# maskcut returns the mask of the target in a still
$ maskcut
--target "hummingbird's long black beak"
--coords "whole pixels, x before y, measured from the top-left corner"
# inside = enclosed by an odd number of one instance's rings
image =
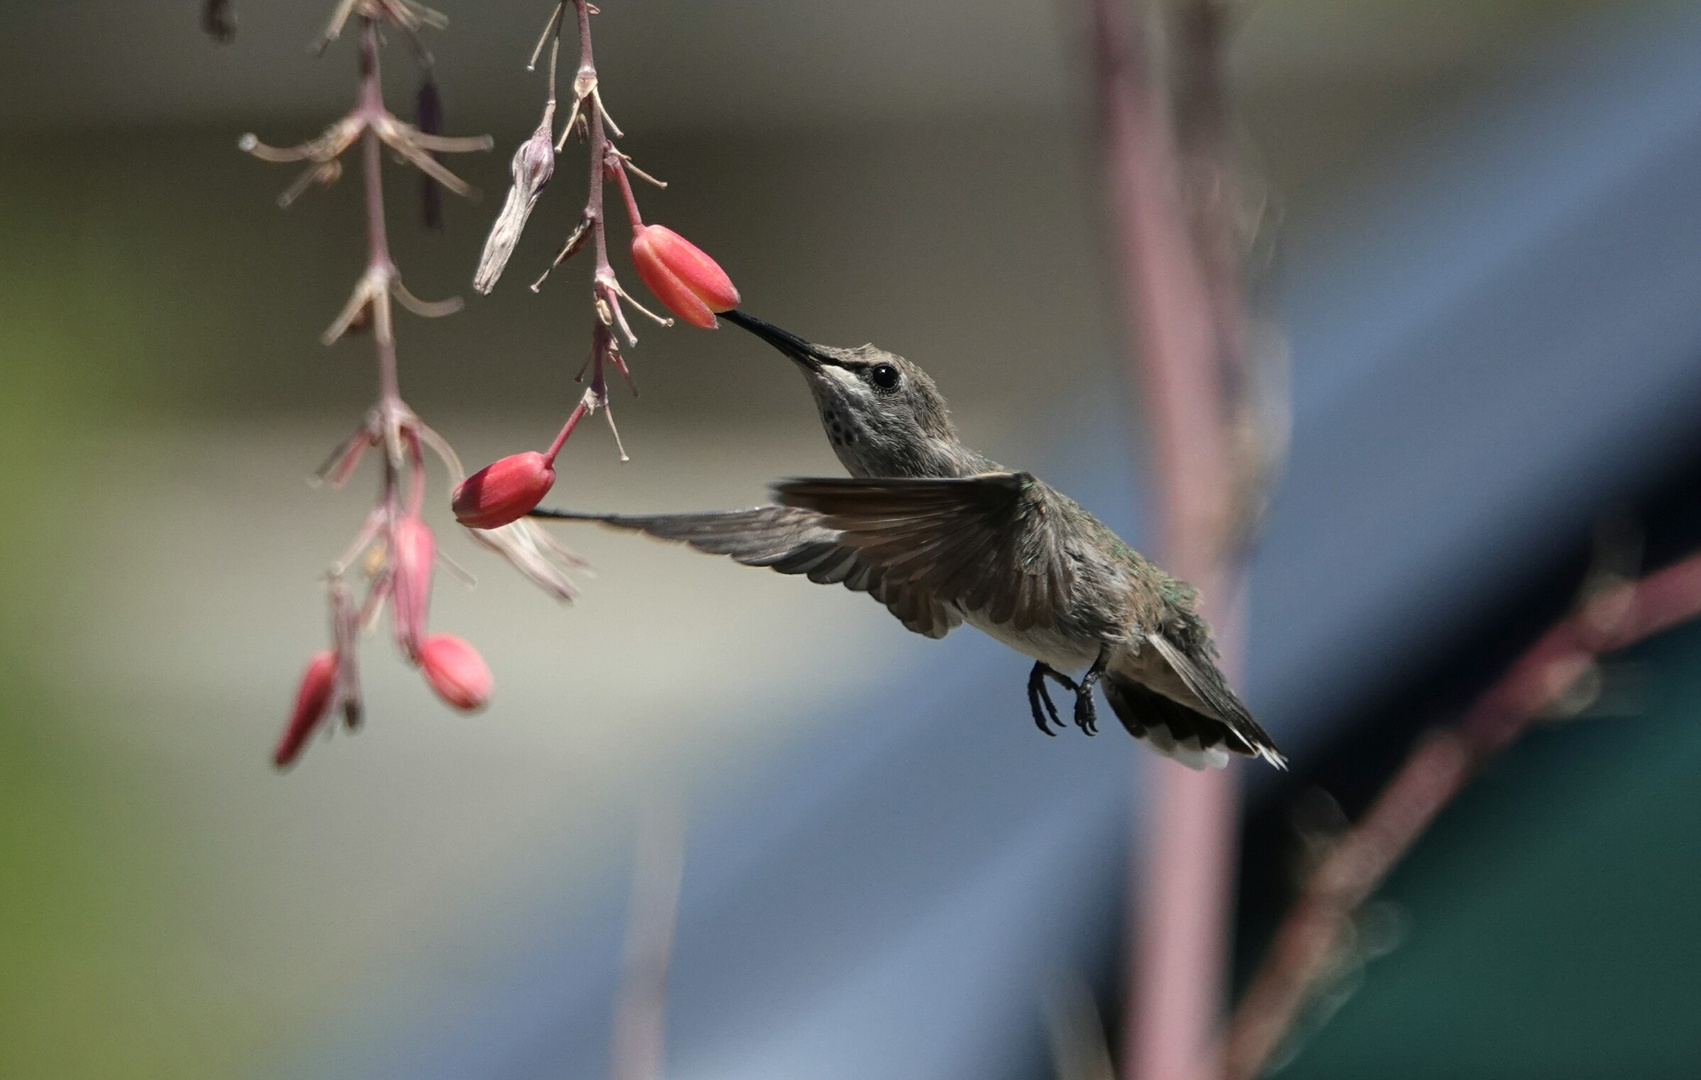
[[[829,359],[823,355],[819,347],[771,324],[735,309],[720,313],[720,317],[750,332],[772,345],[789,358],[811,369],[816,369]]]

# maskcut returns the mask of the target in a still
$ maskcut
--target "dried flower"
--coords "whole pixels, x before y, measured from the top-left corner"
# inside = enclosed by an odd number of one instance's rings
[[[474,289],[482,294],[490,293],[501,275],[544,188],[552,176],[554,164],[553,127],[554,104],[552,100],[545,108],[543,119],[533,135],[516,150],[511,163],[513,181],[501,210],[491,228],[474,279]]]
[[[577,597],[578,591],[566,572],[571,569],[590,572],[586,562],[531,520],[523,518],[502,527],[488,530],[472,529],[468,533],[476,542],[503,557],[520,573],[561,601],[570,602]]]
[[[535,507],[550,490],[555,480],[552,458],[533,450],[503,458],[473,474],[455,488],[452,500],[452,508],[459,524],[476,529],[493,529],[518,520]]]
[[[401,520],[392,531],[391,542],[394,550],[391,557],[393,609],[393,628],[398,645],[409,658],[417,662],[421,645],[425,637],[435,557],[435,543],[431,529],[415,515]]]
[[[711,257],[673,231],[659,225],[635,225],[631,256],[640,278],[665,306],[686,322],[704,328],[714,328],[717,324],[713,314],[736,308],[740,300],[739,294],[728,276]]]
[[[453,635],[439,634],[426,640],[420,652],[421,669],[432,688],[445,702],[458,709],[469,711],[481,708],[488,702],[493,688],[493,678],[489,669],[476,649],[464,640]]]
[[[329,711],[337,681],[338,665],[336,654],[330,650],[322,650],[313,656],[303,675],[292,715],[274,752],[273,761],[279,769],[290,765],[299,755],[307,741],[322,722]]]

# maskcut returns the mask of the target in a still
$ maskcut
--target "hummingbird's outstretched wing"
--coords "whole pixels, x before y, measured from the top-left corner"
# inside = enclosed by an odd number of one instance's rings
[[[793,507],[772,505],[731,511],[659,515],[595,514],[548,510],[533,511],[533,516],[551,519],[592,521],[614,528],[644,533],[659,539],[682,542],[704,553],[728,556],[745,565],[770,567],[782,573],[804,575],[821,584],[841,583],[853,591],[866,592],[885,605],[909,630],[938,639],[962,622],[960,613],[930,597],[924,590],[898,581],[888,581],[880,567],[844,542],[841,531],[826,525],[820,513]]]
[[[818,513],[821,525],[838,533],[841,542],[879,570],[885,583],[918,589],[934,602],[969,612],[984,612],[991,622],[1022,631],[1054,627],[1059,613],[1068,609],[1076,578],[1058,526],[1063,498],[1029,473],[996,472],[960,478],[835,478],[791,480],[774,488],[781,504]]]
[[[533,517],[591,521],[689,545],[705,553],[727,555],[738,561],[866,592],[884,604],[909,630],[938,639],[961,623],[964,611],[986,611],[992,620],[1022,630],[1049,627],[1068,602],[1074,576],[1054,528],[1059,496],[1027,473],[988,473],[966,478],[799,479],[775,485],[781,505],[718,512],[660,515],[617,515],[538,510]]]

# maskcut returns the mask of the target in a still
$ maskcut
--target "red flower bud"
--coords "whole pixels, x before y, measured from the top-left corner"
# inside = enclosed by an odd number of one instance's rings
[[[739,294],[727,275],[708,255],[669,229],[656,225],[639,225],[634,228],[631,257],[639,275],[649,289],[673,312],[688,323],[704,328],[715,328],[714,313],[734,309],[740,301]]]
[[[551,465],[541,453],[530,451],[500,459],[469,477],[456,488],[452,500],[453,511],[461,524],[472,528],[493,529],[516,521],[534,508],[549,491],[556,479]]]
[[[420,646],[425,637],[435,555],[434,537],[430,528],[418,517],[408,517],[397,523],[392,534],[392,568],[393,626],[398,645],[409,658],[417,661]]]
[[[313,656],[302,678],[292,716],[274,752],[273,758],[275,766],[282,768],[292,763],[299,755],[308,740],[328,713],[336,685],[338,664],[335,653],[330,650],[322,650]]]
[[[455,708],[469,711],[483,707],[488,701],[493,688],[493,676],[477,650],[464,640],[451,635],[441,634],[427,639],[420,651],[421,668],[433,690],[445,701]]]

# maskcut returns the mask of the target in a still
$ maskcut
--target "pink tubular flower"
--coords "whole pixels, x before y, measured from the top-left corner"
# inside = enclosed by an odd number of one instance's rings
[[[466,711],[482,708],[488,701],[493,689],[493,676],[477,650],[464,640],[451,635],[441,634],[427,639],[420,651],[420,662],[423,673],[434,691],[451,706]]]
[[[736,308],[741,298],[729,277],[713,259],[682,237],[663,226],[636,224],[633,231],[631,257],[639,275],[649,289],[675,314],[688,323],[704,328],[714,328],[717,324],[713,314]]]
[[[459,523],[470,528],[494,529],[517,520],[533,509],[550,490],[555,480],[551,459],[536,451],[528,451],[498,460],[464,480],[455,490],[451,506]]]
[[[279,768],[286,767],[298,757],[306,743],[328,713],[337,681],[337,656],[330,650],[322,650],[313,656],[302,678],[293,712],[273,755],[274,764]]]
[[[435,544],[431,529],[416,516],[409,516],[397,523],[392,532],[392,567],[393,627],[398,644],[409,659],[417,661],[421,644],[425,638],[435,556]]]

